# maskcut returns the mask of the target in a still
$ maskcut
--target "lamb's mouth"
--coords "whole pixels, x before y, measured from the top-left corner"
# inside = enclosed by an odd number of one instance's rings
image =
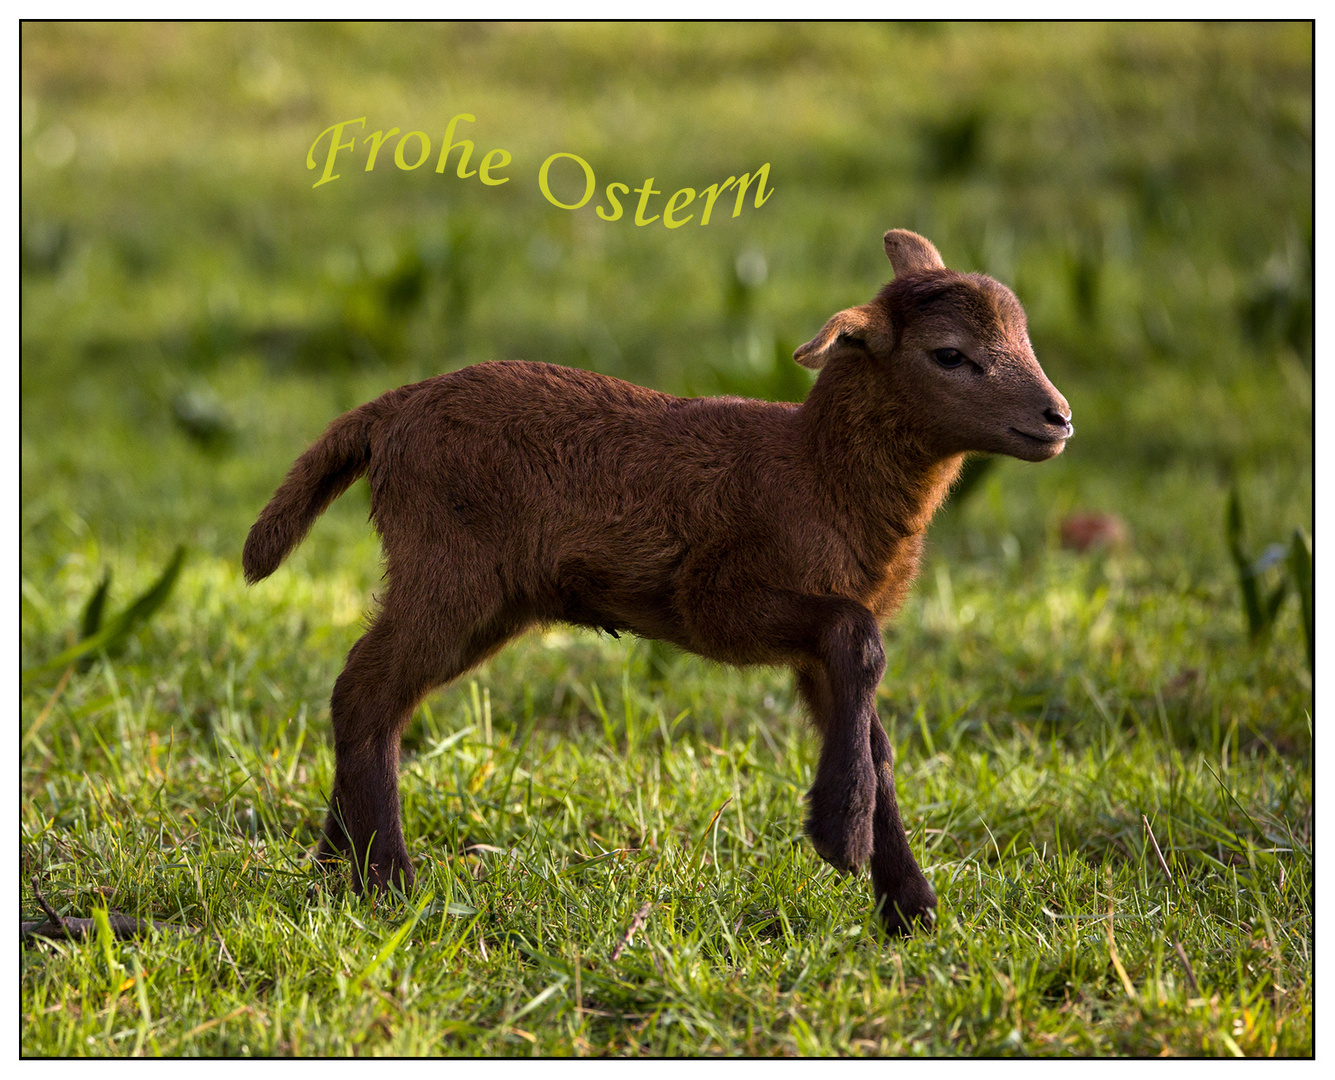
[[[1054,436],[1038,436],[1011,426],[1009,430],[1013,433],[1034,444],[1047,446],[1055,444],[1063,444],[1073,433],[1073,428],[1068,429],[1065,434]]]
[[[1063,453],[1070,430],[1055,436],[1033,434],[1011,426],[1009,430],[1014,439],[1006,452],[1022,460],[1033,461],[1044,461]]]

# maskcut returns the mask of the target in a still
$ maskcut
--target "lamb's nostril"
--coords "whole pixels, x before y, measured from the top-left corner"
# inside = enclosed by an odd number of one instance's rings
[[[1070,427],[1070,417],[1054,408],[1047,408],[1044,414],[1045,418],[1048,422],[1061,427]]]

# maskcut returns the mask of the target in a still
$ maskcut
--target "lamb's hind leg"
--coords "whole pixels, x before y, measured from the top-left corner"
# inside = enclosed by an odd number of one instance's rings
[[[326,865],[344,858],[352,863],[354,890],[361,892],[364,884],[381,887],[391,883],[406,890],[413,883],[413,872],[401,829],[398,784],[399,739],[425,686],[402,671],[402,643],[396,640],[393,618],[383,612],[367,633],[353,647],[334,687],[331,703],[336,762],[328,813],[317,858]]]
[[[325,863],[345,858],[352,863],[354,890],[392,885],[407,890],[415,879],[402,832],[398,783],[400,737],[418,701],[430,689],[450,681],[493,651],[511,635],[498,630],[492,634],[461,633],[459,622],[452,624],[440,616],[420,618],[387,605],[368,632],[350,651],[347,664],[335,683],[331,704],[336,759],[335,776],[324,832],[317,857]]]

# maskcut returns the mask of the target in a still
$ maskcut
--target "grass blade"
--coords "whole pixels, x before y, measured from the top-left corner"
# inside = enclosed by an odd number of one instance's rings
[[[140,624],[152,616],[170,595],[185,558],[185,546],[179,546],[163,572],[151,587],[133,601],[131,605],[89,637],[44,663],[27,669],[21,674],[23,682],[66,666],[97,651],[110,649],[121,643]]]
[[[373,959],[356,979],[356,985],[364,987],[372,974],[397,950],[420,919],[426,909],[434,899],[434,893],[429,893],[419,904],[408,919],[393,932]]]

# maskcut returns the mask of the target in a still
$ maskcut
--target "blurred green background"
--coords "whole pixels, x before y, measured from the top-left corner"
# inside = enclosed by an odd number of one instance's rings
[[[1312,524],[1312,32],[1309,24],[243,25],[25,24],[22,33],[22,504],[25,664],[57,652],[105,563],[145,583],[178,542],[232,565],[250,524],[290,462],[333,416],[390,387],[487,358],[528,358],[586,367],[680,393],[733,392],[800,400],[809,378],[789,357],[835,310],[867,300],[890,274],[879,240],[886,227],[910,227],[933,239],[952,268],[985,271],[1012,285],[1027,307],[1037,355],[1073,407],[1077,435],[1061,459],[1040,469],[1002,460],[935,525],[933,550],[948,560],[1029,557],[1055,547],[1059,521],[1077,508],[1118,514],[1132,536],[1119,566],[1168,593],[1203,589],[1217,597],[1234,633],[1241,618],[1223,525],[1228,485],[1237,483],[1253,548]],[[664,191],[702,187],[767,163],[772,197],[733,218],[725,195],[708,227],[634,226],[631,213],[610,224],[593,213],[610,181]],[[295,558],[315,576],[341,566],[373,584],[376,562],[363,484],[342,500]],[[458,133],[514,158],[498,188],[432,169],[448,119],[464,111],[478,118]],[[538,165],[555,151],[579,154],[595,170],[601,195],[578,212],[555,208],[537,190]],[[305,154],[329,124],[366,115],[357,150],[340,157],[341,179],[316,188]],[[361,136],[391,126],[430,134],[429,164],[409,173],[394,167],[392,138],[368,175]]]

